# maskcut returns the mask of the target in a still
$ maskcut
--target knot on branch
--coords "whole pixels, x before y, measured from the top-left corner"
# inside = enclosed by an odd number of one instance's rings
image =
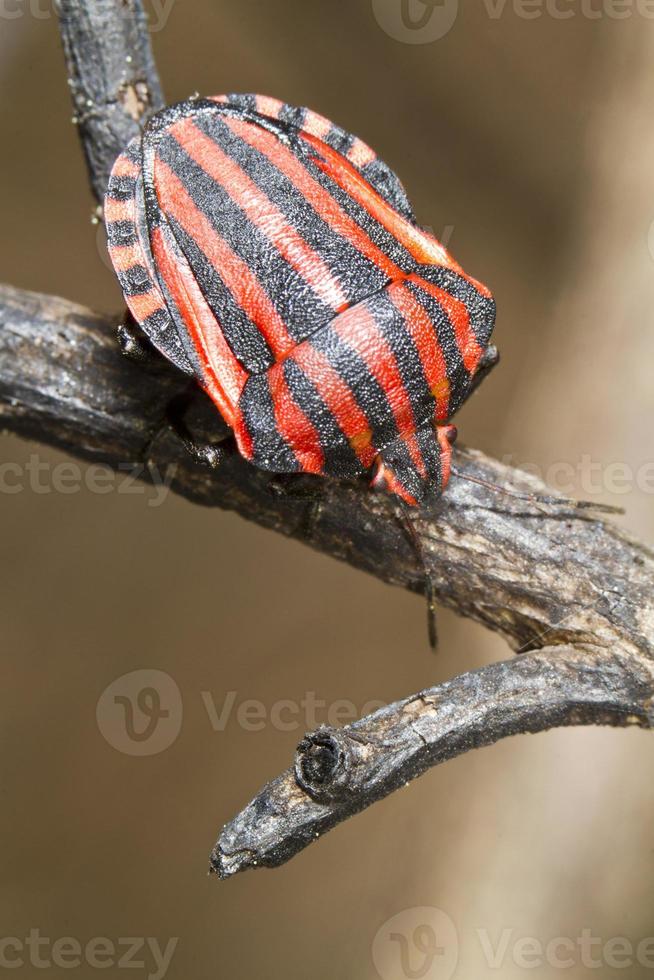
[[[298,785],[313,799],[318,802],[331,802],[346,794],[350,780],[351,767],[349,753],[343,742],[341,733],[324,726],[312,733],[307,733],[297,747],[295,762],[295,775]]]

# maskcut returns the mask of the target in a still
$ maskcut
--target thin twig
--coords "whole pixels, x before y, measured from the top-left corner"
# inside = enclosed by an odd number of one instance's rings
[[[293,766],[269,784],[222,831],[211,856],[210,870],[224,879],[249,868],[279,866],[341,822],[408,783],[429,768],[472,749],[488,745],[512,734],[541,731],[554,726],[592,724],[652,726],[653,667],[629,655],[596,648],[553,647],[509,662],[490,665],[382,709],[344,729],[323,728],[302,739]]]
[[[163,106],[162,92],[149,40],[147,20],[141,0],[59,0],[58,7],[61,33],[74,112],[73,118],[78,126],[94,195],[101,203],[106,188],[111,167],[116,157],[139,131],[147,116]]]

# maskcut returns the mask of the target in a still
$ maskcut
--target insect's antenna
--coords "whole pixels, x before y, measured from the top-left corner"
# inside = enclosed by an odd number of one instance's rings
[[[464,473],[455,466],[451,466],[450,472],[458,478],[513,498],[536,504],[541,504],[551,506],[568,507],[578,510],[592,510],[600,513],[616,515],[625,515],[624,508],[586,500],[579,501],[572,498],[568,498],[551,495],[544,495],[512,490],[478,477],[474,477]]]
[[[423,544],[412,517],[406,505],[402,503],[400,513],[399,521],[407,533],[413,544],[424,571],[425,585],[425,596],[427,603],[427,615],[428,637],[430,646],[433,651],[437,651],[438,639],[436,616],[434,584],[428,570]]]

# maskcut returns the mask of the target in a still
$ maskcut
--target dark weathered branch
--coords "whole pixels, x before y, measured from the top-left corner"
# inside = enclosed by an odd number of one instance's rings
[[[247,867],[279,863],[331,827],[431,766],[470,748],[522,731],[535,731],[562,724],[650,724],[654,636],[654,556],[610,523],[557,508],[536,507],[453,478],[446,494],[414,518],[424,552],[424,567],[389,498],[371,493],[364,481],[348,484],[297,478],[322,493],[318,501],[272,493],[270,476],[255,469],[234,454],[216,471],[196,466],[169,430],[159,432],[165,406],[186,382],[162,360],[149,368],[133,365],[119,354],[114,338],[115,323],[71,303],[0,287],[0,418],[7,429],[115,467],[143,460],[146,449],[159,472],[175,467],[172,489],[196,502],[235,510],[246,518],[300,540],[392,583],[422,592],[428,574],[441,603],[502,633],[514,649],[542,652],[458,678],[443,687],[389,708],[341,732],[331,732],[326,757],[344,759],[328,800],[319,802],[302,788],[291,770],[275,781],[224,831],[213,860],[223,876]],[[457,459],[462,473],[542,491],[538,482],[475,453]],[[198,391],[190,418],[200,440],[219,435],[215,411]]]
[[[146,446],[159,471],[176,466],[172,489],[197,503],[230,509],[253,521],[303,541],[395,585],[423,593],[426,573],[432,578],[439,602],[502,633],[514,649],[536,649],[551,644],[593,645],[634,649],[649,658],[654,640],[654,557],[608,521],[575,516],[571,510],[534,506],[453,478],[445,495],[415,517],[415,525],[422,542],[425,566],[401,523],[396,506],[387,495],[370,493],[365,479],[351,483],[299,476],[287,496],[272,491],[273,477],[248,465],[236,452],[215,471],[194,464],[171,431],[161,428],[166,404],[188,381],[162,359],[150,367],[132,364],[119,353],[114,337],[115,321],[65,301],[0,286],[0,417],[5,428],[112,466],[143,460]],[[542,484],[475,452],[457,457],[459,470],[502,484],[543,490]],[[198,391],[188,420],[200,440],[224,433],[212,404]],[[317,500],[301,496],[307,486],[321,495]]]
[[[502,633],[513,649],[533,651],[513,661],[489,667],[392,706],[348,728],[313,733],[302,742],[295,768],[274,781],[224,830],[214,855],[214,869],[226,876],[247,867],[280,863],[323,832],[438,762],[508,735],[566,724],[651,724],[654,573],[653,554],[606,522],[557,509],[531,506],[455,479],[444,497],[414,517],[424,553],[424,564],[389,498],[370,493],[364,482],[345,484],[300,477],[295,490],[310,483],[320,494],[318,505],[300,496],[278,496],[271,491],[271,477],[232,455],[216,472],[194,465],[171,432],[161,427],[165,406],[186,381],[163,361],[148,368],[135,367],[117,353],[114,321],[64,301],[0,287],[0,420],[6,429],[114,467],[151,458],[159,472],[174,466],[173,490],[196,502],[231,509],[260,524],[296,538],[387,581],[420,592],[431,579],[440,602]],[[95,196],[101,198],[111,163],[148,113],[162,103],[159,84],[149,47],[141,0],[60,0],[62,32],[74,103]],[[539,483],[474,452],[457,460],[460,472],[541,491]],[[224,434],[210,404],[196,391],[189,421],[200,440]]]
[[[252,867],[280,865],[339,823],[397,789],[434,766],[467,751],[496,742],[506,736],[565,725],[595,724],[652,726],[654,715],[652,704],[654,672],[649,662],[620,650],[613,652],[602,647],[551,647],[509,662],[488,666],[384,708],[343,729],[322,728],[306,737],[299,745],[294,766],[266,786],[250,804],[224,828],[211,856],[211,870],[225,878]]]
[[[163,106],[160,83],[151,50],[146,19],[141,0],[59,0],[60,27],[74,112],[85,154],[92,186],[96,199],[102,201],[112,164],[133,136],[137,135],[145,117]]]
[[[502,633],[513,648],[542,652],[461,677],[440,688],[386,709],[340,732],[329,732],[327,758],[344,759],[326,800],[318,801],[297,782],[293,769],[274,781],[223,831],[213,863],[224,877],[249,866],[280,863],[323,832],[433,765],[468,749],[522,731],[535,731],[562,724],[650,724],[654,634],[654,556],[611,524],[560,509],[536,507],[454,479],[443,498],[415,517],[425,556],[424,567],[389,498],[372,494],[364,482],[349,484],[305,479],[323,492],[319,502],[272,493],[270,476],[249,466],[236,453],[216,471],[196,466],[167,429],[154,442],[168,400],[180,390],[180,375],[162,360],[149,368],[133,365],[118,353],[114,338],[115,323],[68,302],[0,288],[0,418],[7,429],[115,467],[143,460],[146,446],[159,472],[175,466],[173,490],[199,503],[229,508],[262,525],[297,538],[390,582],[421,592],[428,573],[442,603]],[[476,453],[457,460],[461,472],[498,482],[543,490],[539,483]],[[199,392],[191,418],[200,439],[218,435],[215,413]]]

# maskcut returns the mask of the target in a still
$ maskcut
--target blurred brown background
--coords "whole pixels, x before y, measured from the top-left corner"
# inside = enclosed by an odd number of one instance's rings
[[[652,827],[654,741],[645,733],[572,730],[515,740],[457,759],[351,821],[277,871],[252,872],[225,883],[205,877],[208,852],[221,825],[288,762],[308,719],[300,708],[291,731],[269,722],[258,732],[237,721],[238,704],[256,698],[268,714],[279,700],[347,699],[360,710],[370,699],[391,700],[508,654],[501,640],[445,612],[440,615],[441,651],[434,659],[426,647],[423,602],[232,516],[201,510],[171,496],[154,508],[151,494],[38,493],[0,494],[2,540],[1,867],[0,933],[23,940],[35,927],[52,940],[70,935],[83,944],[93,937],[180,937],[166,976],[341,980],[377,978],[372,939],[385,921],[400,913],[415,971],[425,967],[412,932],[425,905],[446,911],[458,931],[458,978],[559,976],[556,963],[526,971],[512,956],[519,936],[576,938],[587,928],[604,942],[623,935],[635,944],[654,933],[654,831]],[[220,0],[145,0],[157,30],[152,38],[169,102],[198,92],[259,91],[313,107],[368,140],[400,172],[422,222],[450,236],[449,247],[466,268],[493,287],[500,308],[496,337],[504,362],[458,419],[464,442],[554,475],[553,464],[570,463],[578,473],[568,490],[627,506],[626,525],[648,541],[654,536],[652,490],[643,483],[652,454],[652,358],[654,162],[654,22],[633,4],[592,3],[539,7],[463,2],[449,33],[425,44],[399,24],[400,0]],[[73,126],[56,26],[49,0],[11,0],[0,10],[1,277],[17,286],[60,294],[103,309],[118,309],[121,300],[90,225],[91,201]],[[143,758],[119,751],[99,732],[95,709],[107,684],[141,667],[171,675],[184,701],[181,732],[170,748]],[[452,976],[450,954],[413,975],[377,943],[383,980]],[[6,436],[1,445],[3,461],[59,463],[64,458]],[[487,930],[493,945],[512,929],[500,970],[487,963],[478,930]],[[598,488],[588,487],[592,464],[625,464],[622,494],[605,465]],[[207,701],[220,713],[229,691],[237,701],[221,732],[211,725]],[[95,976],[89,963],[76,969],[49,968],[48,975]],[[598,979],[617,974],[596,945]],[[647,978],[653,970],[636,962],[618,975]],[[16,976],[42,975],[26,953]],[[590,972],[577,951],[568,977]],[[103,975],[122,977],[126,971],[114,964]]]

